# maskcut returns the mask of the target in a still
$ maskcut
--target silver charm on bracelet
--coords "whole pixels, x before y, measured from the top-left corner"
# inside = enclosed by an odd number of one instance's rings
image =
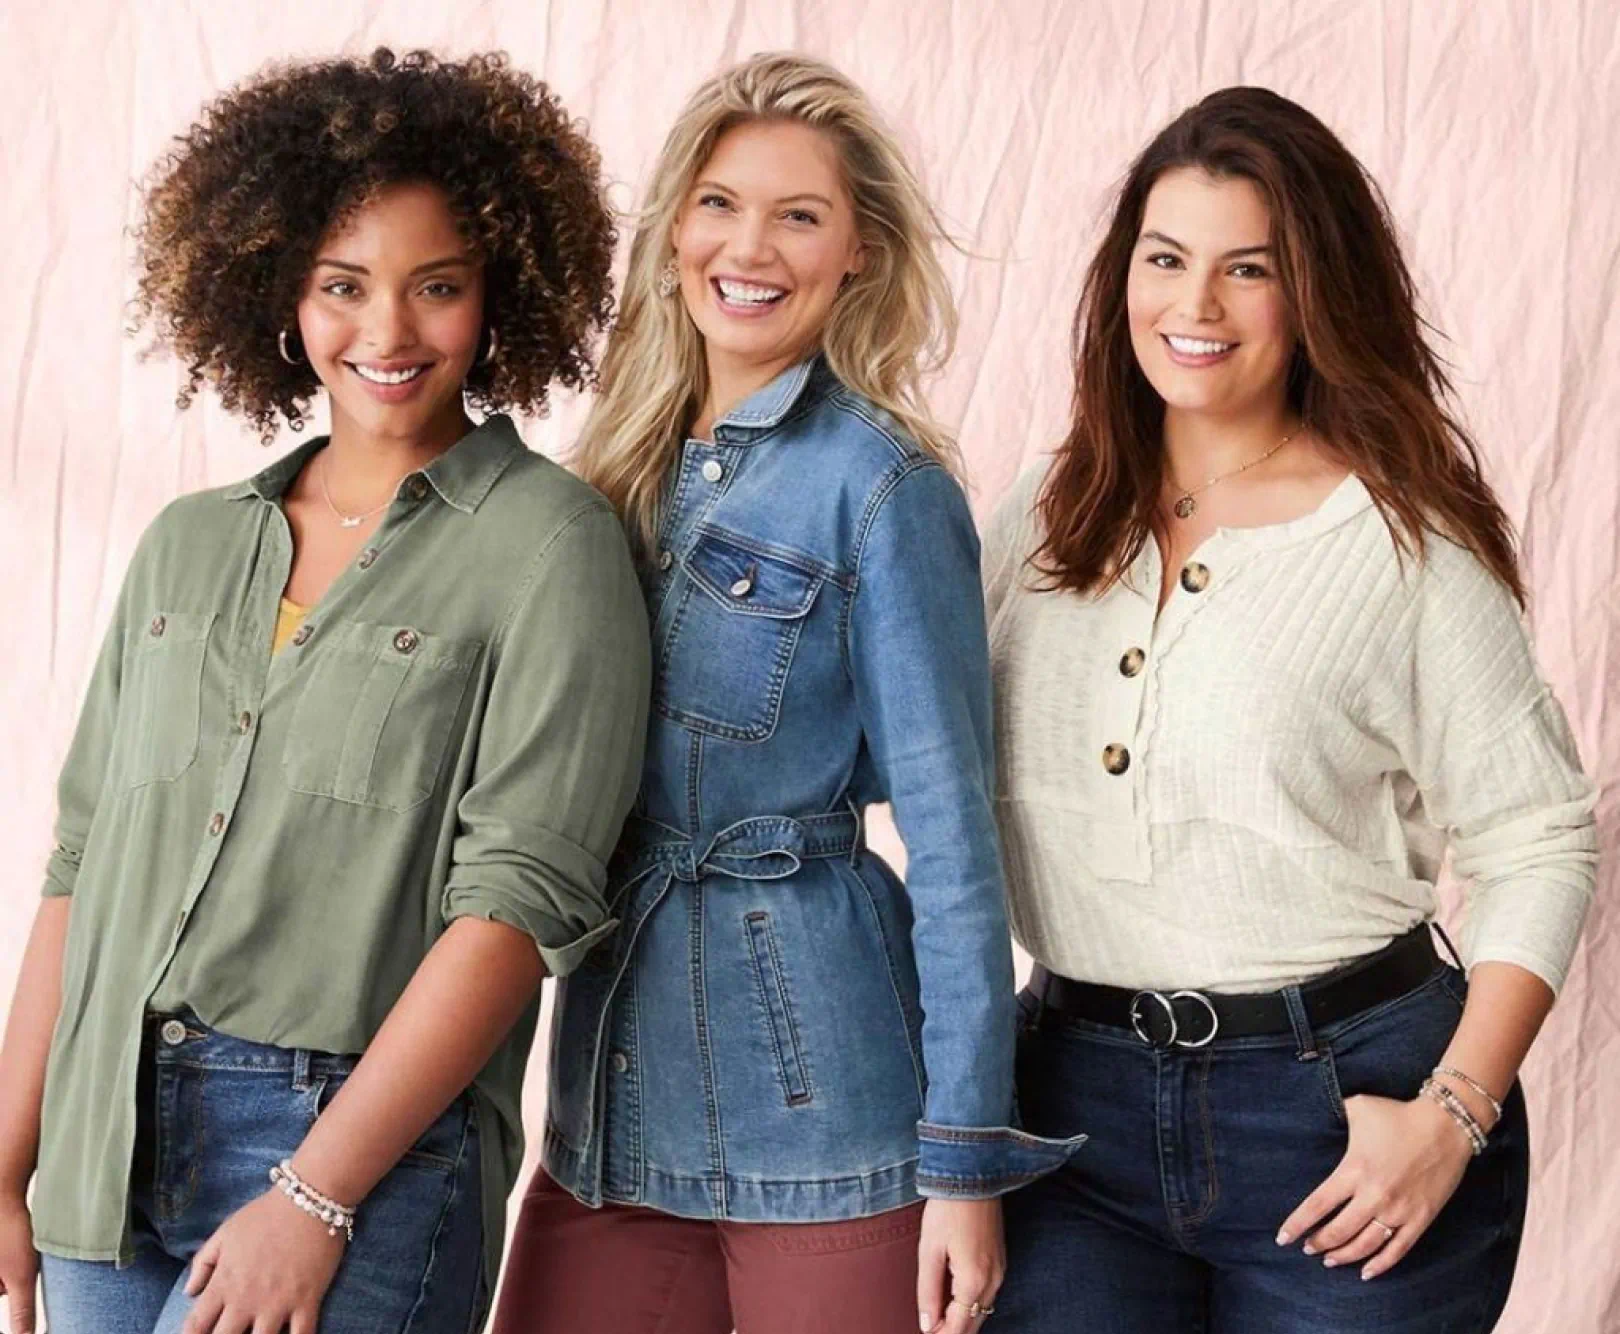
[[[355,1210],[342,1205],[315,1190],[302,1180],[291,1166],[290,1160],[283,1160],[269,1170],[269,1179],[295,1206],[326,1225],[329,1235],[336,1236],[341,1227],[349,1244],[354,1240]]]

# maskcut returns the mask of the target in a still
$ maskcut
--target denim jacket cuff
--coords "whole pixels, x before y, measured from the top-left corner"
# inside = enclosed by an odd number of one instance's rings
[[[1012,1127],[957,1127],[918,1122],[919,1145],[917,1189],[926,1198],[989,1199],[1019,1188],[1064,1165],[1089,1138],[1084,1134],[1058,1139],[1042,1138]]]

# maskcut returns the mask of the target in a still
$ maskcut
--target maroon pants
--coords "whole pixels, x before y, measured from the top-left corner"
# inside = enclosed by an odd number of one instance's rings
[[[910,1334],[917,1329],[917,1251],[922,1209],[921,1203],[872,1217],[833,1223],[771,1224],[688,1220],[640,1207],[608,1205],[596,1210],[580,1204],[541,1171],[536,1171],[521,1208],[492,1334],[732,1334]]]

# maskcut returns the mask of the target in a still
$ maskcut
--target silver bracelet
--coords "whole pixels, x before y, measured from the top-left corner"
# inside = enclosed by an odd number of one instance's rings
[[[1445,1110],[1468,1137],[1473,1155],[1478,1156],[1488,1144],[1487,1134],[1461,1098],[1447,1086],[1429,1078],[1424,1081],[1420,1089],[1420,1094],[1435,1102]]]
[[[1434,1069],[1433,1074],[1439,1076],[1445,1076],[1456,1080],[1483,1098],[1491,1108],[1495,1118],[1499,1121],[1504,1113],[1503,1105],[1479,1082],[1464,1072],[1451,1066],[1439,1065]]]
[[[269,1179],[298,1208],[325,1224],[329,1235],[337,1235],[340,1228],[344,1231],[347,1242],[352,1243],[354,1239],[355,1210],[342,1205],[317,1191],[302,1180],[294,1170],[289,1159],[285,1159],[269,1170]]]

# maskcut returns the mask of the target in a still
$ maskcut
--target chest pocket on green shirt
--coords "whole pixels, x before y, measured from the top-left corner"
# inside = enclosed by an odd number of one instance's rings
[[[209,634],[216,615],[158,610],[150,617],[131,650],[127,677],[122,686],[119,713],[119,747],[130,786],[178,779],[195,761],[199,743],[203,671]]]
[[[295,791],[399,812],[425,802],[435,788],[466,685],[483,649],[479,642],[444,638],[403,626],[353,622],[320,627],[307,651],[316,659],[308,666],[283,753],[285,779]]]

